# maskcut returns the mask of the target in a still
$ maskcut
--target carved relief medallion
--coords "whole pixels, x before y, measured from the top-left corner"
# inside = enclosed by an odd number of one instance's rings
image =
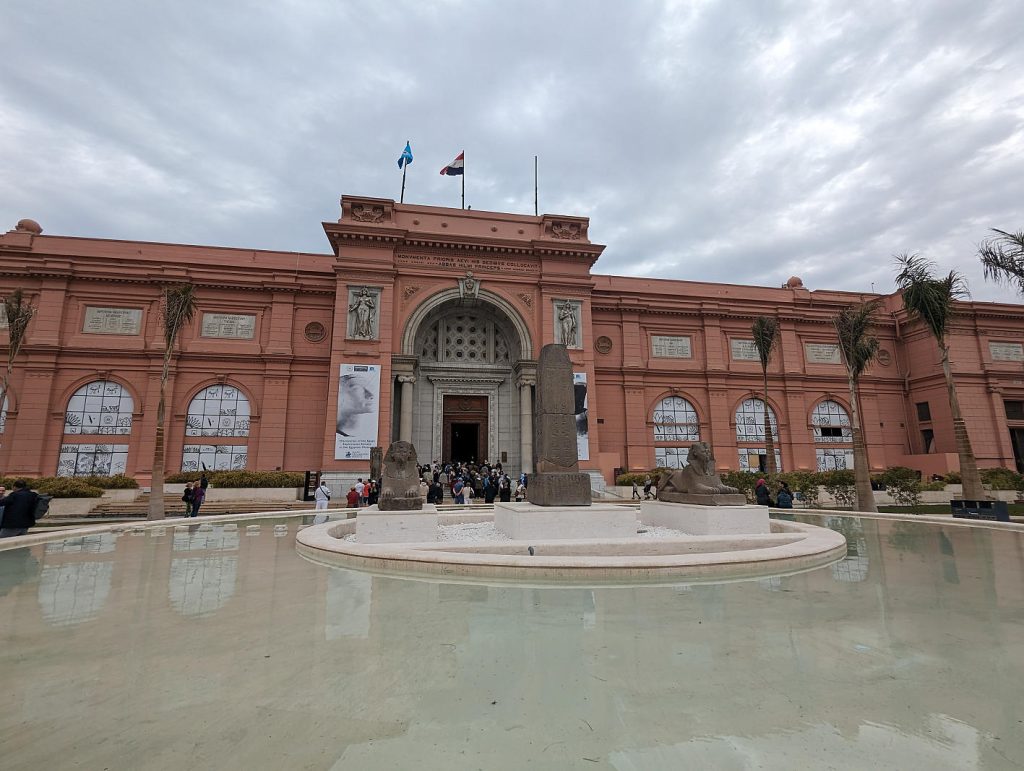
[[[594,347],[597,352],[605,355],[611,352],[613,348],[613,343],[610,337],[606,336],[600,336],[595,340]]]
[[[318,321],[314,321],[307,324],[304,329],[304,336],[307,341],[314,343],[322,342],[325,339],[327,334],[325,325]]]

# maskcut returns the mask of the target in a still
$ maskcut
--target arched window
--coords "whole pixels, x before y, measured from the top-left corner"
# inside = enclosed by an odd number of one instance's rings
[[[204,468],[214,470],[240,470],[245,468],[247,463],[247,442],[233,442],[229,444],[203,442],[202,438],[247,438],[249,434],[251,413],[249,400],[239,389],[231,385],[219,384],[209,386],[199,392],[189,403],[185,434],[187,438],[196,437],[200,441],[187,441],[183,450],[182,471],[198,471]]]
[[[689,446],[678,446],[682,442],[691,443],[699,440],[699,422],[695,408],[690,402],[680,396],[670,396],[661,400],[655,407],[653,415],[655,450],[655,462],[657,467],[681,468],[687,464]]]
[[[65,438],[60,451],[57,472],[58,476],[112,475],[125,473],[129,447],[128,443],[118,443],[113,437],[125,437],[131,434],[134,403],[130,394],[118,382],[102,380],[90,382],[78,389],[68,401],[63,431]],[[81,438],[86,437],[111,437],[106,443],[84,443]]]
[[[775,447],[774,451],[777,469],[782,470],[777,419],[772,408],[759,398],[748,398],[741,403],[735,412],[736,434],[740,471],[762,471],[766,469],[767,452],[764,422],[765,410],[767,410]]]
[[[816,448],[816,470],[853,469],[852,435],[850,418],[844,407],[836,401],[826,399],[818,403],[813,410],[811,419],[815,443],[834,446]]]

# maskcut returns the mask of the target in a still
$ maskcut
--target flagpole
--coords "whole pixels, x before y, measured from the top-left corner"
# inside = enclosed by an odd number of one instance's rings
[[[538,208],[538,157],[539,156],[535,155],[535,216],[539,216]]]
[[[464,211],[465,208],[465,165],[464,152],[463,154],[463,172],[461,176],[461,206]]]
[[[404,203],[404,194],[406,179],[406,173],[408,164],[406,162],[403,166],[403,173],[401,190],[400,199],[400,203]]]

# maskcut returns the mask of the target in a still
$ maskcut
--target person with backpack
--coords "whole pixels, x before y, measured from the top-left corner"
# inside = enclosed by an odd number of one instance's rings
[[[314,494],[315,504],[315,510],[324,510],[328,508],[328,504],[331,498],[329,486],[325,480],[322,479]]]
[[[37,518],[45,513],[45,509],[41,512],[37,512],[37,508],[42,500],[48,506],[48,498],[44,499],[37,493],[30,490],[25,480],[19,479],[14,484],[14,488],[10,495],[0,498],[0,505],[3,509],[2,519],[0,519],[0,538],[20,536],[26,534],[29,528],[34,526]]]
[[[192,508],[193,498],[192,486],[188,483],[186,483],[181,499],[184,503],[185,509],[184,514],[185,518],[190,517]]]
[[[193,486],[192,493],[192,510],[190,516],[194,518],[197,517],[201,506],[204,503],[206,495],[206,489],[201,486],[201,481],[196,481]]]

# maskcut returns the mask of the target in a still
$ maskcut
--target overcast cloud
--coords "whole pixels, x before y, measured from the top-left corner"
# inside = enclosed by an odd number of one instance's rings
[[[0,229],[24,217],[36,218],[49,234],[329,252],[320,222],[337,218],[340,193],[398,198],[401,175],[395,163],[408,138],[415,154],[405,193],[407,203],[459,206],[459,182],[437,171],[465,149],[467,203],[475,209],[533,213],[533,155],[540,155],[540,211],[590,216],[592,240],[608,245],[597,272],[774,285],[797,273],[810,288],[891,291],[893,252],[918,251],[967,274],[975,299],[1017,300],[1013,293],[982,281],[974,250],[989,228],[1024,230],[1024,51],[1020,0],[837,1],[709,0],[686,2],[362,2],[303,0],[276,3],[8,0],[0,33]]]

